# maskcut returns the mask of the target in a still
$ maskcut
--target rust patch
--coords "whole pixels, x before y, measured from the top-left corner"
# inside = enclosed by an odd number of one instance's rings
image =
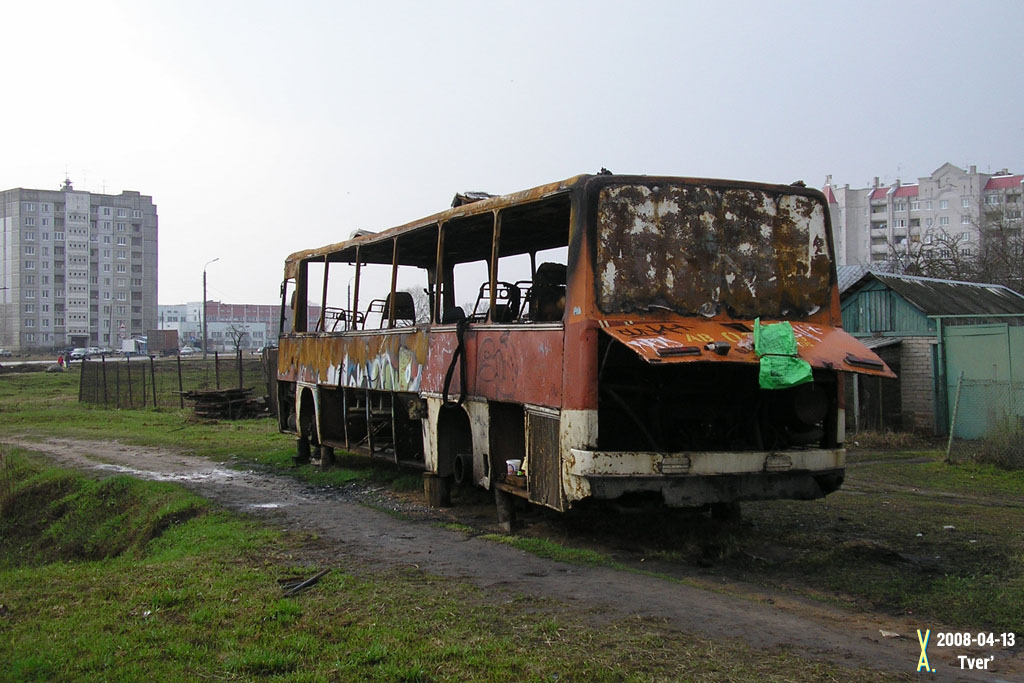
[[[599,306],[604,313],[623,313],[667,310],[682,315],[712,317],[721,314],[744,319],[763,316],[802,320],[829,305],[831,260],[827,243],[824,207],[812,197],[756,188],[724,188],[652,181],[648,184],[629,184],[603,188],[600,192],[597,219],[597,251],[596,280]]]

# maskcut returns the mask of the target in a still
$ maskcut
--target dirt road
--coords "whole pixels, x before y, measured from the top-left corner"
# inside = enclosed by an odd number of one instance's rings
[[[45,454],[64,466],[177,482],[228,508],[257,515],[293,530],[314,532],[331,545],[338,555],[373,564],[413,566],[431,574],[469,581],[484,588],[556,599],[569,609],[592,610],[597,606],[614,615],[639,615],[663,620],[680,631],[742,642],[757,648],[785,647],[796,653],[855,668],[872,668],[903,674],[915,671],[920,652],[915,624],[900,617],[854,613],[748,586],[707,583],[707,588],[633,572],[573,565],[542,558],[511,547],[438,526],[436,519],[449,519],[407,497],[401,498],[362,484],[340,489],[319,489],[285,476],[232,469],[206,459],[150,448],[64,439],[35,440],[7,438],[6,444]],[[930,648],[932,665],[950,676],[932,675],[931,680],[1002,680],[1024,679],[1021,661],[1004,660],[1002,673],[981,677],[961,669],[953,657]],[[397,508],[410,513],[414,520],[398,518],[374,507]],[[899,633],[901,637],[883,637],[882,631]],[[648,562],[644,567],[656,573],[660,568]]]

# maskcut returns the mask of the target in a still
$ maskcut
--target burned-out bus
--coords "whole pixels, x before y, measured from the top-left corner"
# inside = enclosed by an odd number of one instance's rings
[[[326,464],[337,447],[422,468],[429,484],[472,484],[495,490],[500,503],[515,495],[560,511],[588,499],[659,499],[669,506],[698,506],[777,498],[814,499],[839,488],[845,472],[843,380],[846,373],[894,377],[881,360],[842,329],[829,216],[823,194],[803,186],[673,177],[600,174],[585,175],[507,195],[459,194],[449,210],[377,233],[357,232],[349,240],[293,254],[286,259],[278,363],[278,412],[281,431],[296,435],[300,459],[318,453]],[[803,367],[801,379],[766,378],[769,364],[781,358]],[[783,346],[758,348],[757,330],[774,329]]]

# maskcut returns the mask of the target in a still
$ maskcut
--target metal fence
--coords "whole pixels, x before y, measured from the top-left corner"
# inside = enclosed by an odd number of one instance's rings
[[[79,392],[79,401],[115,409],[150,408],[185,408],[184,393],[201,390],[237,388],[251,388],[255,396],[268,395],[268,377],[262,357],[216,354],[206,360],[180,357],[158,358],[142,356],[119,358],[90,359],[82,362]]]
[[[1024,383],[995,380],[961,379],[956,382],[955,393],[951,402],[951,426],[947,452],[947,459],[959,461],[971,461],[994,464],[1003,467],[1017,469],[1024,468]]]

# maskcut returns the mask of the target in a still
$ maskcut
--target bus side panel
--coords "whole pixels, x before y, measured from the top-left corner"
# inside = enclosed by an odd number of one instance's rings
[[[420,390],[429,345],[427,332],[423,330],[410,331],[389,331],[376,334],[360,333],[332,336],[281,337],[278,354],[278,378],[282,381],[296,381],[310,384],[407,392],[416,392]]]
[[[468,394],[497,401],[560,408],[562,396],[563,330],[555,329],[490,329],[482,327],[476,328],[470,327],[465,334]],[[455,331],[435,331],[431,334],[429,354],[421,387],[425,392],[442,393],[445,377],[458,344]],[[460,369],[456,366],[449,391],[450,398],[457,396],[461,391]]]

